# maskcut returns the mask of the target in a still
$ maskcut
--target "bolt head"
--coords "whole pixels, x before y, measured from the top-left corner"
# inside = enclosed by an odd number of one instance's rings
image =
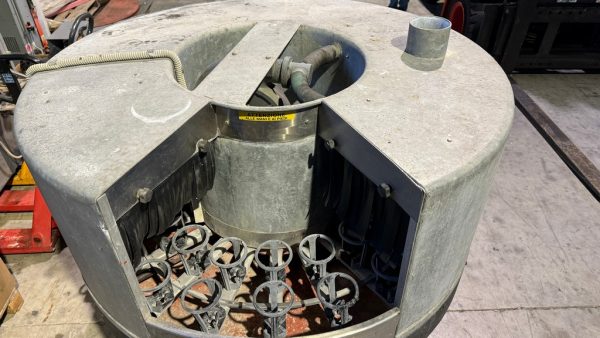
[[[333,150],[335,148],[336,144],[334,140],[333,139],[329,139],[325,141],[325,147],[329,150]]]
[[[384,183],[382,183],[377,187],[377,191],[380,196],[384,198],[389,198],[391,195],[391,188],[388,184]]]
[[[200,138],[202,139],[199,139],[196,145],[199,152],[203,153],[203,154],[207,152],[206,150],[206,146],[207,146],[208,142],[207,140]]]
[[[152,198],[153,192],[151,189],[147,188],[140,188],[137,192],[137,197],[140,202],[145,204],[150,202]]]

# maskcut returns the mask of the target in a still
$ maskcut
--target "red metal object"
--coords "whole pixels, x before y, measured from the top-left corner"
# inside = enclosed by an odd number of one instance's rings
[[[139,0],[110,0],[99,12],[94,15],[94,26],[97,27],[105,26],[128,18],[136,14],[140,7]]]
[[[34,196],[35,198],[34,190],[4,190],[0,195],[0,212],[32,212],[34,205]]]
[[[460,33],[464,33],[465,12],[464,7],[461,1],[456,1],[452,6],[449,11],[448,18],[452,24],[452,29]]]
[[[30,253],[53,252],[56,241],[58,237],[58,230],[55,222],[52,217],[49,209],[38,188],[27,190],[4,190],[0,195],[0,212],[32,212],[32,227],[27,229],[4,229],[0,230],[0,254],[17,254]]]
[[[71,9],[73,9],[78,6],[86,3],[91,1],[93,0],[74,0],[74,1],[50,13],[44,15],[48,18],[52,18],[59,14]]]

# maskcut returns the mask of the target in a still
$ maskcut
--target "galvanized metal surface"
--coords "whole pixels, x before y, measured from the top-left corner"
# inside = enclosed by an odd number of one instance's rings
[[[314,136],[291,142],[279,143],[254,143],[224,138],[220,138],[215,141],[215,167],[220,168],[216,172],[214,185],[201,202],[207,223],[212,226],[214,231],[221,236],[237,236],[245,239],[249,245],[255,247],[262,242],[269,239],[280,239],[292,244],[298,243],[309,224],[309,216],[312,176],[312,166],[310,161],[315,145]]]
[[[285,47],[299,27],[298,23],[276,22],[257,23],[219,63],[215,68],[192,92],[210,98],[224,98],[226,103],[241,105],[245,105],[256,89],[260,80],[265,77],[270,70],[274,61]],[[248,62],[252,62],[252,67],[248,67]]]
[[[220,135],[228,138],[250,142],[286,142],[293,141],[316,135],[318,110],[317,108],[312,108],[296,109],[289,107],[280,107],[279,111],[263,112],[248,110],[241,111],[237,109],[229,109],[216,106],[216,112]],[[260,109],[255,107],[253,110]]]
[[[287,22],[316,27],[351,41],[364,58],[364,72],[357,73],[358,82],[323,100],[329,123],[319,133],[335,140],[341,153],[377,185],[387,182],[394,200],[415,219],[414,231],[409,236],[410,258],[403,261],[406,276],[396,312],[350,330],[368,335],[377,331],[368,328],[391,329],[399,319],[398,334],[411,333],[428,320],[444,303],[454,288],[462,271],[470,243],[489,185],[491,177],[512,120],[513,102],[509,84],[499,67],[473,43],[457,34],[451,34],[444,63],[436,71],[419,71],[401,62],[411,15],[379,7],[343,1],[300,1],[283,3],[275,1],[230,1],[181,8],[127,21],[90,36],[66,49],[58,57],[64,57],[108,52],[155,49],[171,49],[179,54],[187,77],[202,79],[208,71],[244,33],[262,26],[258,22]],[[106,207],[101,215],[96,204],[96,199],[108,190],[112,213],[118,218],[135,201],[134,188],[153,187],[193,155],[197,139],[218,135],[215,121],[198,117],[208,112],[207,104],[228,102],[228,95],[207,97],[176,85],[169,61],[144,61],[74,68],[34,75],[19,100],[16,128],[20,146],[57,220],[91,290],[101,307],[132,334],[148,337],[149,333],[144,323],[149,317],[139,300],[139,290],[130,284],[133,270],[119,243],[119,234],[107,230]],[[209,48],[215,40],[229,42],[212,53]],[[58,78],[69,85],[59,88],[53,86]],[[98,238],[91,247],[85,239]],[[352,130],[351,138],[342,132]]]
[[[598,242],[600,238],[600,206],[523,115],[516,110],[515,120],[507,146],[500,162],[491,193],[471,247],[469,258],[451,307],[431,337],[452,338],[492,336],[503,337],[535,337],[569,335],[576,337],[594,337],[600,335],[600,293],[600,282],[595,273],[600,267]],[[0,336],[25,338],[37,335],[51,336],[120,337],[116,330],[91,302],[78,268],[68,248],[53,254],[6,256],[9,268],[14,272],[25,300],[22,310],[11,318],[5,318],[0,327]],[[594,114],[594,100],[572,101],[579,91],[574,85],[566,93],[574,106],[564,107],[565,102],[557,98],[555,88],[561,86],[569,87],[569,78],[562,75],[544,75],[541,80],[528,82],[536,88],[524,87],[547,112],[552,110]],[[235,319],[251,317],[251,313],[237,314]],[[586,81],[587,77],[578,76],[575,80]],[[589,129],[570,129],[579,133]],[[302,318],[291,316],[294,323]],[[593,125],[593,118],[585,125]],[[378,337],[387,336],[387,330]]]

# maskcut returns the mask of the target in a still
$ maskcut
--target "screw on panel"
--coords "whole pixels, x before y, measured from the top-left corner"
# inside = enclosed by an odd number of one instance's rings
[[[137,197],[139,201],[140,202],[146,204],[150,202],[153,196],[153,192],[151,189],[147,188],[139,188],[137,192]]]

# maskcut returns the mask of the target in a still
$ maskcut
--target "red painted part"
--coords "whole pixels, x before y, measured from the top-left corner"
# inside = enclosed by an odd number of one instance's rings
[[[44,15],[48,18],[52,18],[58,15],[59,14],[83,4],[87,3],[88,2],[92,0],[74,0],[74,1],[55,11]]]
[[[56,241],[58,238],[58,232],[56,224],[38,188],[37,187],[32,190],[21,191],[30,193],[22,196],[33,196],[33,202],[29,210],[18,210],[21,211],[28,211],[32,212],[32,227],[29,229],[6,229],[0,230],[0,254],[17,254],[30,253],[53,252]],[[1,201],[7,191],[3,191],[0,197]],[[9,191],[12,193],[17,191]],[[5,205],[0,205],[1,208]]]
[[[465,14],[464,7],[461,1],[456,1],[452,6],[449,11],[448,19],[452,22],[452,29],[460,33],[464,33],[464,24]]]
[[[139,0],[110,0],[94,17],[94,23],[95,27],[99,27],[107,25],[123,20],[132,16],[136,14],[140,7]]]
[[[34,199],[35,195],[34,190],[4,190],[0,195],[0,212],[29,212],[33,210],[34,206]]]
[[[39,19],[35,10],[33,8],[31,11],[32,18],[33,18],[37,33],[40,38],[42,45],[43,48],[48,48],[48,43],[46,38],[44,34],[44,32]]]

